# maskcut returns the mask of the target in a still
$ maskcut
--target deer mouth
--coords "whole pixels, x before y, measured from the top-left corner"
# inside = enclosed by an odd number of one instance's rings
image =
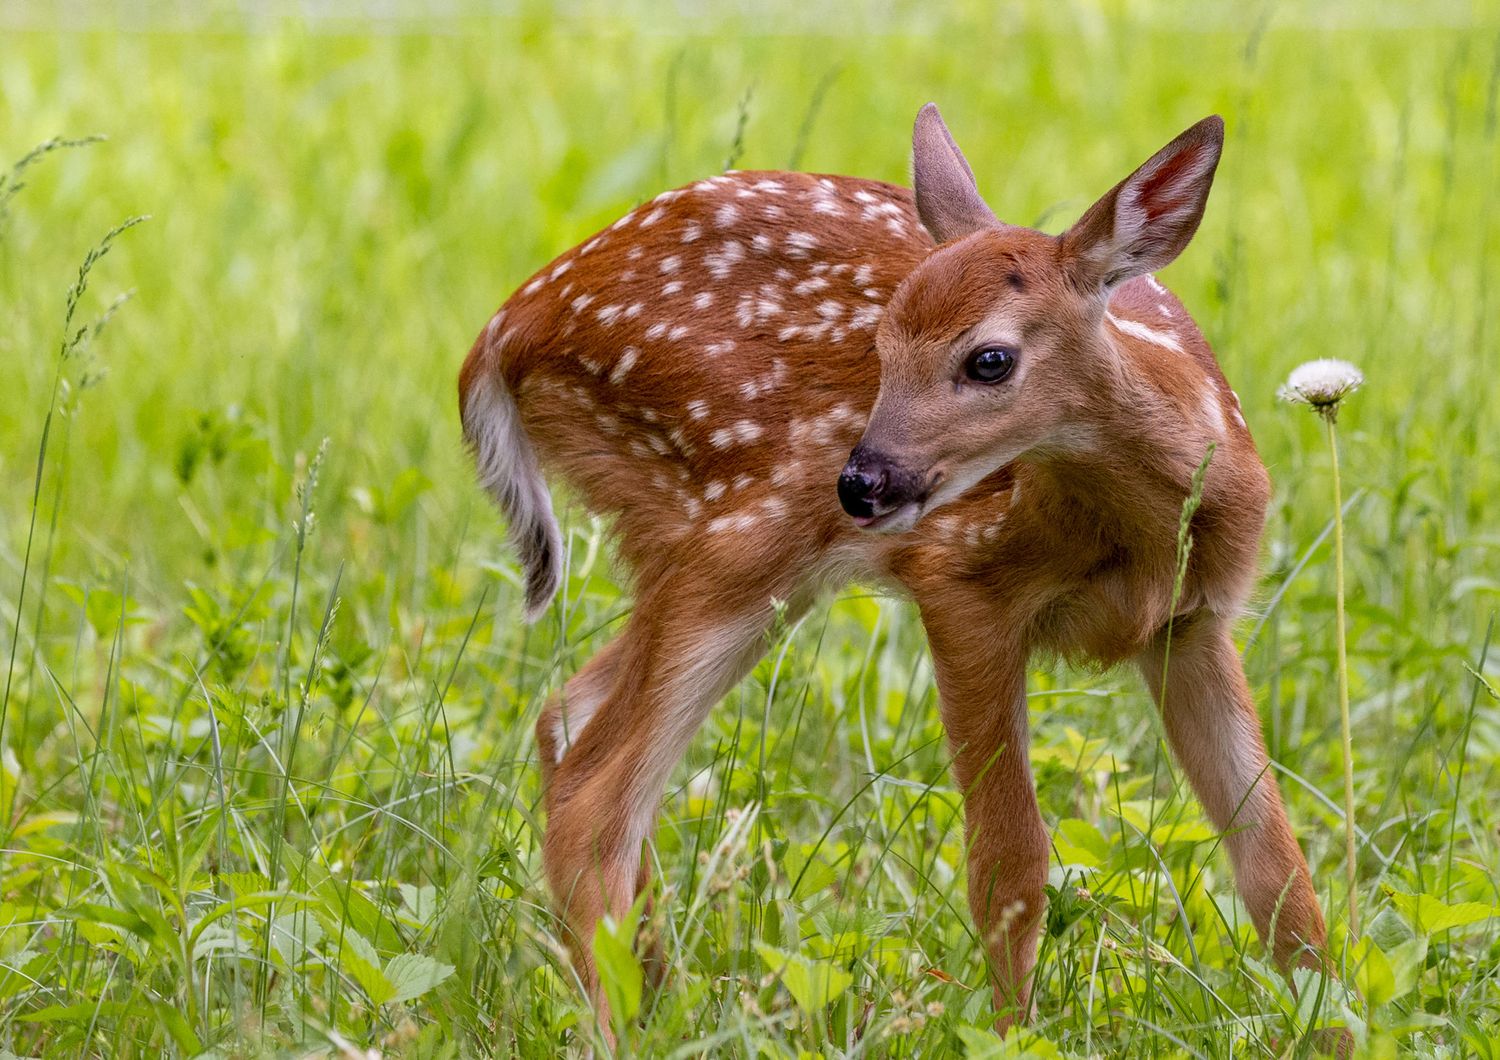
[[[930,499],[946,477],[944,470],[936,469],[928,476],[925,484],[918,493],[899,499],[884,510],[876,510],[867,515],[851,515],[852,520],[859,529],[869,533],[892,534],[902,533],[913,528],[925,513]]]
[[[885,512],[867,516],[853,516],[852,521],[861,530],[873,533],[899,533],[911,528],[920,519],[922,502],[918,500],[905,502]]]

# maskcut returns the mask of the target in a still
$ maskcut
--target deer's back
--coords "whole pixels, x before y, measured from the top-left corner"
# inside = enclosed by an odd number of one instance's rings
[[[500,371],[545,464],[579,491],[592,510],[615,515],[626,558],[636,561],[673,539],[738,540],[745,547],[825,546],[838,535],[853,535],[833,489],[840,468],[862,429],[880,383],[875,331],[890,293],[932,247],[905,188],[862,179],[779,172],[735,172],[664,193],[553,261],[519,288],[481,336],[466,371]]]

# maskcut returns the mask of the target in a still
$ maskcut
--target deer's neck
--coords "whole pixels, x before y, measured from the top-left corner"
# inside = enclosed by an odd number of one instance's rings
[[[1018,469],[1023,491],[1030,486],[1035,493],[1036,509],[1049,525],[1075,529],[1081,525],[1091,527],[1091,536],[1127,543],[1133,551],[1150,546],[1175,548],[1178,527],[1183,507],[1192,492],[1194,474],[1208,449],[1178,432],[1166,434],[1143,418],[1118,417],[1079,433],[1087,442],[1046,452]]]

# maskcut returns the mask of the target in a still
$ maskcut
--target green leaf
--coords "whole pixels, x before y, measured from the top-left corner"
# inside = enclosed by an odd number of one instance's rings
[[[820,1012],[840,996],[853,983],[853,977],[831,959],[814,960],[758,942],[755,948],[770,971],[778,977],[804,1013],[812,1015]]]
[[[395,1002],[409,1001],[426,993],[448,978],[454,972],[454,966],[442,963],[426,955],[414,954],[402,954],[391,959],[385,967],[383,976],[392,989],[392,996],[387,1000]]]
[[[365,992],[374,1004],[381,1005],[393,996],[394,990],[382,971],[376,950],[364,937],[350,927],[333,922],[322,925],[336,948],[340,966]]]
[[[1425,967],[1428,944],[1426,937],[1418,936],[1390,949],[1388,956],[1392,971],[1394,983],[1393,997],[1401,998],[1415,987]]]
[[[428,924],[437,910],[437,888],[433,885],[416,886],[403,883],[398,885],[403,907],[413,920],[422,925]]]
[[[1411,895],[1397,891],[1387,884],[1384,889],[1396,907],[1420,934],[1431,935],[1442,931],[1476,924],[1500,915],[1500,908],[1477,902],[1450,904],[1426,893]]]
[[[395,990],[385,977],[383,971],[377,966],[372,964],[359,954],[347,949],[343,955],[341,962],[344,968],[365,992],[373,1004],[379,1006],[394,997]]]
[[[0,962],[0,999],[8,998],[36,984],[36,976],[27,973],[27,966],[35,961],[39,964],[46,962],[37,960],[43,955],[34,950],[24,949],[5,956]]]
[[[1090,822],[1079,818],[1069,818],[1060,822],[1055,833],[1055,840],[1060,858],[1065,865],[1077,865],[1093,868],[1101,867],[1108,859],[1110,851],[1109,843],[1097,827]]]
[[[1356,961],[1355,981],[1360,992],[1372,1009],[1378,1007],[1396,996],[1396,981],[1391,964],[1386,955],[1366,936],[1358,941],[1354,950]]]
[[[1054,1044],[1034,1032],[1027,1030],[1015,1030],[1005,1039],[999,1038],[992,1030],[969,1026],[959,1026],[956,1031],[965,1048],[965,1056],[970,1060],[1058,1060],[1062,1055]]]
[[[268,929],[270,943],[288,967],[296,965],[323,937],[323,929],[310,911],[303,910],[278,915],[271,920]]]
[[[1188,843],[1193,844],[1210,842],[1218,838],[1218,833],[1201,820],[1189,820],[1160,823],[1151,833],[1151,841],[1160,848],[1172,843]]]
[[[224,872],[217,877],[238,895],[246,895],[273,890],[269,881],[264,875],[256,872]]]
[[[812,852],[816,847],[810,845],[794,846],[787,850],[783,863],[787,880],[796,887],[789,897],[808,897],[826,889],[832,885],[837,878],[836,872],[824,858]]]
[[[96,903],[80,902],[71,908],[59,910],[58,915],[83,922],[108,925],[131,933],[148,941],[157,941],[158,934],[153,925],[135,913]]]
[[[593,946],[595,959],[601,983],[610,1007],[613,1021],[618,1025],[632,1021],[639,1011],[644,980],[642,967],[630,944],[634,934],[633,918],[628,918],[625,924],[615,925],[610,918],[605,918],[596,925]]]

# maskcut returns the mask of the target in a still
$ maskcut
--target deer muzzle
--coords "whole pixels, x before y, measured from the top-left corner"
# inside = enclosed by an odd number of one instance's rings
[[[917,520],[935,482],[932,475],[910,469],[879,451],[862,444],[854,449],[838,480],[838,493],[841,505],[859,527],[866,530],[893,533],[909,529]]]

